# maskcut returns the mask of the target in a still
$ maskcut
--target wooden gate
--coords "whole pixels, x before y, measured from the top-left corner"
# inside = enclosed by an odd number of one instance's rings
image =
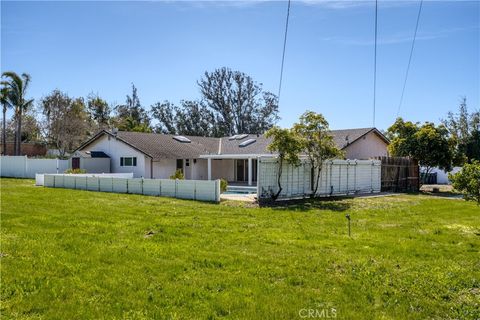
[[[398,157],[378,157],[375,159],[381,160],[381,191],[397,192],[418,191],[420,182],[419,177],[419,170],[418,161],[410,158]]]

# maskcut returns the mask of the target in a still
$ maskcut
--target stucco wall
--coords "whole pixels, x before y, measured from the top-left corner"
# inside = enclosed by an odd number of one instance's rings
[[[159,161],[154,161],[153,164],[153,178],[158,179],[167,179],[172,175],[175,173],[176,167],[176,160],[174,159],[162,159]]]
[[[86,170],[87,173],[110,173],[110,159],[108,158],[80,158],[80,168]],[[69,162],[71,168],[71,158]]]
[[[387,143],[382,139],[374,132],[371,132],[366,135],[358,140],[357,140],[344,149],[345,153],[345,157],[348,159],[357,159],[362,160],[380,156],[388,156]]]
[[[222,160],[212,160],[212,179],[225,179],[228,181],[233,181],[235,180],[234,161],[233,159],[224,159]]]
[[[135,178],[141,177],[150,178],[150,169],[146,167],[146,161],[150,162],[150,158],[146,157],[145,155],[126,144],[108,135],[103,135],[95,141],[88,145],[82,150],[89,151],[102,151],[110,156],[110,168],[112,173],[128,173],[132,172]],[[120,166],[120,157],[137,157],[137,167],[124,167]]]

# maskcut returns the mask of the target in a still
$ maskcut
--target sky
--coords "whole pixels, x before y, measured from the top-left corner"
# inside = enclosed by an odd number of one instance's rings
[[[110,103],[123,103],[134,82],[143,105],[148,108],[152,103],[167,100],[177,104],[181,99],[196,99],[200,97],[197,82],[205,72],[224,66],[247,73],[266,90],[276,94],[278,90],[287,7],[287,1],[210,1],[206,2],[182,1],[149,2],[127,1],[55,1],[1,1],[1,71],[28,72],[33,79],[28,95],[38,101],[56,88],[76,97],[97,93]],[[333,129],[369,127],[373,125],[373,82],[375,1],[292,1],[291,6],[280,105],[280,127],[290,127],[305,110],[323,113]],[[469,110],[480,109],[480,1],[425,1],[423,6],[405,94],[399,115],[408,120],[437,122],[449,112],[457,110],[460,99],[466,95]],[[396,119],[420,1],[396,1],[378,0],[377,85],[375,127],[386,130]]]

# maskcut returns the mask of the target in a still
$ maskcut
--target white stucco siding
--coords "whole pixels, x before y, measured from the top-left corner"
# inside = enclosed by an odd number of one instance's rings
[[[206,159],[197,159],[191,163],[196,162],[193,167],[192,170],[192,179],[201,180],[207,180],[208,178],[208,163]]]
[[[161,160],[153,162],[153,178],[158,179],[167,179],[176,172],[176,160],[174,159],[161,159]]]
[[[146,170],[146,162],[151,160],[149,157],[140,152],[128,145],[108,135],[104,135],[85,147],[83,150],[94,151],[102,151],[110,156],[110,168],[112,173],[133,173],[135,178],[143,177],[148,178],[150,177],[150,169]],[[120,157],[137,157],[137,166],[120,166]]]
[[[346,151],[345,152],[345,157],[348,159],[369,159],[374,157],[383,156],[388,156],[387,143],[382,139],[374,132],[371,132],[363,137],[357,140],[342,150]]]
[[[232,159],[223,159],[221,160],[212,160],[212,179],[225,179],[228,181],[234,181],[235,179],[234,160]]]
[[[109,173],[111,172],[110,167],[110,159],[108,158],[80,158],[80,169],[84,169],[87,173]],[[70,163],[71,165],[71,161],[70,159]]]

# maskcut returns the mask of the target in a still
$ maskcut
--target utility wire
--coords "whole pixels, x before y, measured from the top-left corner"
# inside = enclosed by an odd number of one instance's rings
[[[291,0],[288,0],[287,14],[286,19],[285,29],[284,38],[283,49],[281,65],[280,76],[278,92],[278,94],[277,99],[278,97],[277,103],[279,106],[280,102],[280,96],[281,92],[283,75],[284,63],[286,47],[288,29],[290,10]]]
[[[373,127],[375,127],[375,123],[376,103],[376,86],[377,56],[377,30],[378,4],[378,0],[376,0],[375,3],[375,30],[374,51],[374,69],[373,90]]]
[[[404,95],[410,67],[414,49],[417,32],[422,9],[423,1],[424,0],[420,0],[420,3],[415,28],[414,35],[411,48],[407,67],[401,95],[400,101],[398,106],[397,113],[396,117],[398,118],[403,101]]]

